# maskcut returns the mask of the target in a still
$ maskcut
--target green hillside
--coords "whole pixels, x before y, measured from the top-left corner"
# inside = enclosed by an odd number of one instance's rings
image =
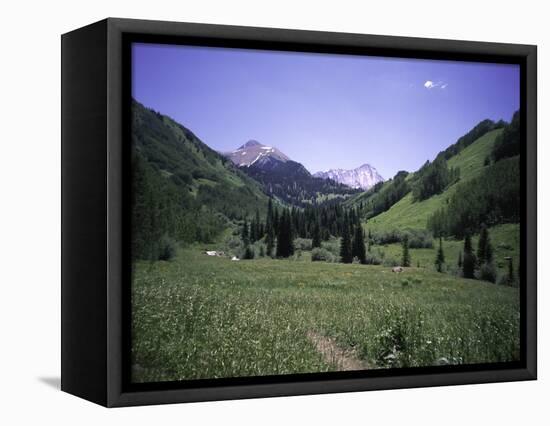
[[[519,127],[516,113],[516,120],[510,124],[483,121],[447,149],[438,154],[432,163],[427,163],[418,171],[413,173],[399,172],[394,178],[349,200],[347,204],[360,209],[365,230],[371,237],[370,255],[373,261],[389,265],[401,264],[403,250],[402,246],[403,236],[407,234],[414,244],[410,249],[411,265],[433,269],[438,246],[437,239],[431,239],[433,235],[444,235],[445,272],[460,275],[461,269],[458,264],[464,245],[463,235],[471,233],[473,246],[477,248],[479,237],[478,233],[483,223],[487,225],[492,247],[497,281],[516,280],[520,266],[519,185],[519,160],[515,128]],[[423,199],[416,196],[421,191],[415,191],[422,179],[438,177],[433,171],[437,166],[442,177],[451,176],[446,187],[443,182],[439,191],[434,191]],[[495,155],[497,145],[502,146],[499,151],[506,152],[499,156]],[[399,185],[397,179],[406,176]],[[510,272],[510,260],[513,268]]]
[[[459,184],[478,176],[486,166],[484,164],[486,159],[490,154],[496,138],[503,130],[498,129],[490,131],[459,153],[448,160],[448,167],[456,167],[460,169],[460,180],[442,193],[421,201],[414,201],[411,193],[409,193],[385,212],[371,219],[368,223],[368,228],[375,231],[397,228],[398,229],[425,229],[428,218],[438,209],[444,206]],[[410,178],[414,178],[411,173]]]
[[[193,196],[199,204],[208,206],[231,218],[239,216],[244,212],[252,216],[257,208],[264,211],[267,204],[267,197],[262,191],[258,183],[237,169],[232,162],[207,146],[189,130],[170,118],[146,108],[137,102],[133,102],[132,138],[133,147],[160,175],[169,180],[181,191]]]
[[[172,258],[178,242],[183,243],[199,242],[206,243],[216,240],[229,228],[236,228],[240,220],[253,217],[266,211],[268,200],[258,183],[238,170],[231,162],[199,140],[192,132],[168,117],[147,108],[136,102],[132,104],[132,176],[133,189],[132,210],[132,254],[134,258],[153,260]]]

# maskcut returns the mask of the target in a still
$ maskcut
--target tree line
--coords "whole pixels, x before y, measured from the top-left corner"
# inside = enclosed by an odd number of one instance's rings
[[[411,189],[409,182],[407,180],[408,172],[404,171],[399,171],[393,178],[386,182],[379,182],[362,196],[364,200],[359,202],[360,211],[362,216],[368,219],[386,211],[405,196]]]
[[[294,255],[294,239],[299,238],[311,239],[313,248],[320,248],[322,241],[327,241],[332,237],[341,238],[341,257],[343,262],[350,263],[356,257],[365,264],[366,261],[364,235],[361,225],[360,216],[357,208],[346,208],[338,203],[325,203],[321,205],[309,205],[304,208],[276,206],[271,197],[268,202],[266,214],[262,221],[259,209],[251,221],[244,219],[240,231],[241,239],[245,247],[262,239],[266,246],[266,255],[284,258]]]
[[[477,251],[474,251],[471,235],[467,232],[464,237],[463,249],[459,253],[457,263],[458,271],[462,277],[472,279],[478,279],[495,283],[497,282],[497,269],[495,265],[494,252],[487,226],[482,223],[479,237]],[[439,240],[439,245],[434,262],[437,272],[445,272],[445,268],[446,260],[443,247],[443,239],[440,235]],[[514,269],[512,259],[508,257],[508,270],[506,276],[502,277],[501,283],[509,285],[514,285],[516,277]]]
[[[421,201],[429,198],[434,195],[439,194],[445,190],[449,186],[458,181],[460,177],[460,169],[458,168],[448,167],[447,162],[444,157],[439,156],[432,162],[427,161],[414,176],[415,183],[413,185],[412,195],[415,201]]]
[[[502,160],[485,168],[481,175],[465,182],[460,183],[444,207],[434,213],[428,218],[427,227],[435,236],[454,236],[462,239],[467,234],[479,233],[482,224],[489,226],[505,223],[517,223],[520,219],[520,168],[519,159],[515,157]]]

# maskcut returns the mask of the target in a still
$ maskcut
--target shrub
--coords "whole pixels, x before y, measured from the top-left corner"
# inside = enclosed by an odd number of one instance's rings
[[[339,258],[340,246],[339,239],[337,238],[332,237],[327,241],[323,241],[321,244],[322,248],[326,250],[332,254],[335,258]]]
[[[247,246],[244,251],[241,259],[248,260],[254,259],[255,256],[254,251],[250,246]]]
[[[294,246],[295,250],[303,250],[310,251],[312,248],[312,239],[304,238],[297,238],[295,239],[294,240]]]
[[[265,257],[266,253],[266,245],[263,241],[259,240],[260,241],[257,241],[251,245],[251,249],[253,250],[254,256],[256,258],[261,257]]]
[[[159,243],[158,256],[158,260],[168,261],[172,259],[176,256],[177,252],[177,244],[175,240],[165,235],[160,239]]]
[[[378,265],[382,264],[382,260],[377,255],[372,253],[373,252],[367,252],[366,255],[366,263],[372,265]]]
[[[396,259],[391,257],[386,257],[383,261],[383,265],[387,267],[391,267],[400,266],[400,262]]]
[[[494,264],[495,263],[489,262],[491,263],[485,263],[480,267],[479,274],[479,279],[495,283],[497,282],[497,270]]]
[[[433,248],[433,236],[430,231],[421,229],[407,229],[403,231],[395,229],[392,230],[377,232],[372,235],[375,244],[379,245],[383,245],[403,242],[404,238],[408,236],[409,244],[409,248]]]
[[[331,252],[324,248],[314,248],[312,251],[311,257],[312,261],[321,261],[330,262],[334,262],[338,259]]]

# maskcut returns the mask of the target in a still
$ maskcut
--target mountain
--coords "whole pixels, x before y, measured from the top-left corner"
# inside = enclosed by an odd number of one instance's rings
[[[240,167],[246,166],[250,166],[260,160],[268,158],[279,160],[281,162],[289,161],[289,158],[283,153],[276,148],[264,145],[255,140],[250,140],[230,153],[226,153],[225,156],[231,160],[235,164]]]
[[[329,201],[335,202],[356,194],[358,190],[330,179],[315,177],[300,163],[291,159],[277,148],[264,145],[255,140],[250,140],[235,150],[225,154],[241,171],[260,183],[265,193],[281,200],[285,203],[301,207],[314,203],[321,203]]]
[[[243,213],[252,216],[258,207],[262,212],[266,209],[268,200],[260,185],[223,156],[209,147],[188,129],[170,118],[145,107],[134,100],[132,107],[132,145],[134,154],[150,169],[150,174],[157,176],[169,182],[169,186],[177,190],[182,198],[180,202],[188,211],[201,210],[203,206],[207,206],[209,211],[230,219],[239,218]]]
[[[335,181],[346,185],[353,188],[360,188],[364,190],[368,190],[376,184],[384,180],[382,176],[378,173],[376,169],[368,164],[364,164],[359,167],[351,170],[341,169],[332,169],[324,172],[322,171],[315,173],[314,176],[326,179],[331,179]]]
[[[496,145],[501,136],[512,124],[484,120],[446,149],[438,154],[432,162],[427,162],[416,172],[409,173],[401,171],[393,178],[377,184],[368,191],[361,193],[346,201],[346,205],[359,207],[362,213],[362,217],[368,220],[369,229],[375,232],[386,232],[393,229],[424,229],[429,228],[438,234],[435,221],[444,222],[445,234],[462,237],[461,228],[473,233],[479,232],[481,222],[488,226],[504,223],[513,223],[517,221],[514,215],[514,205],[519,205],[516,196],[520,192],[515,187],[519,181],[518,172],[519,156],[491,161]]]

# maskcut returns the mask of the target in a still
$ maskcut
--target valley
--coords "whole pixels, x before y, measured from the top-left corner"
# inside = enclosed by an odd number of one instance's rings
[[[517,132],[519,113],[508,123],[485,120],[415,171],[400,171],[385,181],[369,163],[352,170],[337,169],[313,173],[278,149],[252,139],[228,153],[218,153],[173,119],[133,102],[133,197],[132,206],[133,302],[132,357],[136,382],[334,371],[344,364],[327,356],[325,348],[372,369],[517,361],[519,354],[519,290],[520,286],[519,163]],[[216,252],[219,256],[207,256],[206,251]],[[402,273],[391,270],[402,265]]]

